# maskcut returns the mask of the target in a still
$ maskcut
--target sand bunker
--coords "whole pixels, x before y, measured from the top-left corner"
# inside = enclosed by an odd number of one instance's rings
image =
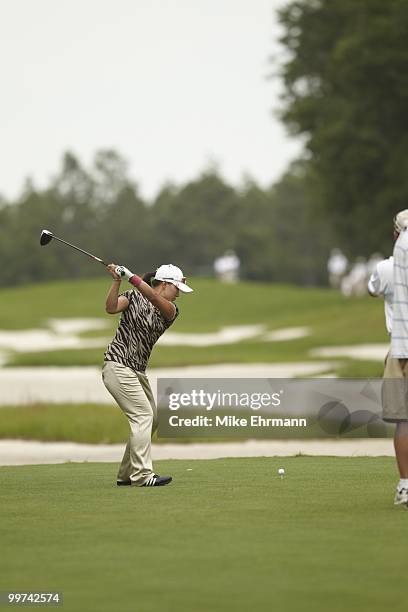
[[[394,456],[393,444],[391,439],[362,439],[360,440],[313,440],[259,441],[252,440],[227,443],[159,444],[153,444],[152,454],[155,460],[168,459],[211,459],[227,457],[278,457],[295,456],[301,454],[316,456]],[[12,440],[0,440],[0,465],[54,464],[68,462],[120,462],[123,454],[124,444],[106,445],[94,445],[65,442],[61,443]],[[276,470],[271,473],[271,478],[276,476]]]
[[[74,318],[70,319],[49,319],[47,322],[49,329],[0,330],[0,351],[35,352],[70,349],[77,349],[104,348],[112,338],[105,336],[93,338],[81,338],[79,334],[89,331],[98,330],[105,330],[110,327],[110,322],[101,318]],[[258,339],[264,341],[288,341],[303,337],[310,334],[310,330],[304,327],[294,328],[285,328],[268,332],[264,325],[248,325],[244,326],[226,326],[216,332],[208,333],[181,333],[169,331],[159,339],[158,343],[164,346],[191,346],[200,347],[230,344],[250,339]]]
[[[245,326],[231,326],[225,327],[217,332],[211,333],[192,334],[182,333],[168,332],[159,339],[158,343],[167,346],[205,346],[229,344],[251,339],[258,339],[264,341],[288,341],[304,337],[310,334],[310,329],[305,327],[285,328],[267,332],[264,325],[249,325]]]
[[[384,361],[386,355],[389,349],[389,344],[361,344],[363,345],[340,346],[318,348],[310,350],[310,355],[314,357],[343,357],[362,360]]]
[[[104,387],[101,377],[101,368],[91,366],[73,367],[54,367],[21,367],[0,369],[0,405],[15,405],[39,402],[105,403],[113,404],[112,398]],[[288,378],[306,376],[317,376],[330,370],[334,366],[333,362],[296,362],[298,363],[254,364],[224,364],[170,368],[154,368],[148,370],[149,379],[155,391],[158,378]]]
[[[265,341],[288,341],[303,338],[309,336],[311,332],[310,328],[306,327],[294,327],[290,328],[284,328],[265,333],[262,339]]]
[[[246,326],[237,326],[225,327],[216,332],[210,333],[179,333],[170,331],[160,337],[158,344],[166,346],[192,346],[201,347],[215,345],[219,345],[235,343],[244,340],[255,338],[264,332],[265,326],[261,325],[250,325]]]
[[[109,342],[110,338],[91,338],[83,339],[73,334],[57,334],[51,331],[39,329],[24,330],[0,331],[0,348],[3,350],[9,350],[17,352],[36,352],[66,349],[81,349],[98,348],[105,345]]]

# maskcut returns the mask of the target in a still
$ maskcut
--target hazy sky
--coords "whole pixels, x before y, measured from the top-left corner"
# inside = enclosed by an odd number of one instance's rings
[[[289,138],[273,112],[279,105],[280,79],[266,80],[275,67],[268,62],[268,56],[281,53],[277,40],[280,30],[275,17],[276,8],[286,3],[282,0],[0,0],[0,194],[14,198],[21,190],[25,177],[32,176],[37,186],[43,186],[58,169],[63,151],[70,149],[88,166],[97,148],[116,148],[128,159],[131,176],[137,181],[144,197],[152,198],[166,179],[180,183],[197,176],[209,163],[216,162],[225,178],[237,185],[246,172],[265,186],[277,178],[300,149],[300,144]]]

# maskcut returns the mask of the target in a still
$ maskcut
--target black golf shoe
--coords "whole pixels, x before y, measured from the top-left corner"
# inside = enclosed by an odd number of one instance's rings
[[[172,476],[160,476],[156,474],[154,474],[141,486],[145,487],[162,486],[169,484],[172,480]]]
[[[117,483],[117,486],[130,486],[131,484],[131,480],[129,479],[130,480],[120,481],[118,479]]]

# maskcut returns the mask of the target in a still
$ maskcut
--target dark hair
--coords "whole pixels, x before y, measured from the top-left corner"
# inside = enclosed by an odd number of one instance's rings
[[[154,287],[158,286],[162,281],[160,281],[156,279],[154,279],[155,273],[156,272],[147,272],[142,276],[142,280],[148,284],[149,286]]]

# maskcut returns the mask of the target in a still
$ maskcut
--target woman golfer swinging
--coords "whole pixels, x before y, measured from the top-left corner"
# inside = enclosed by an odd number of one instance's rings
[[[130,427],[130,435],[119,470],[117,478],[117,485],[162,486],[171,482],[171,476],[160,476],[154,473],[151,458],[151,437],[157,426],[157,411],[152,391],[145,372],[152,348],[158,339],[173,322],[178,315],[178,309],[174,302],[180,291],[187,293],[193,291],[186,283],[182,271],[174,265],[162,265],[153,273],[145,275],[143,279],[121,266],[111,264],[106,267],[114,279],[106,300],[106,311],[110,314],[122,313],[119,325],[115,335],[105,353],[102,374],[104,384],[128,419]],[[127,278],[134,288],[119,295],[119,289],[122,278]]]

